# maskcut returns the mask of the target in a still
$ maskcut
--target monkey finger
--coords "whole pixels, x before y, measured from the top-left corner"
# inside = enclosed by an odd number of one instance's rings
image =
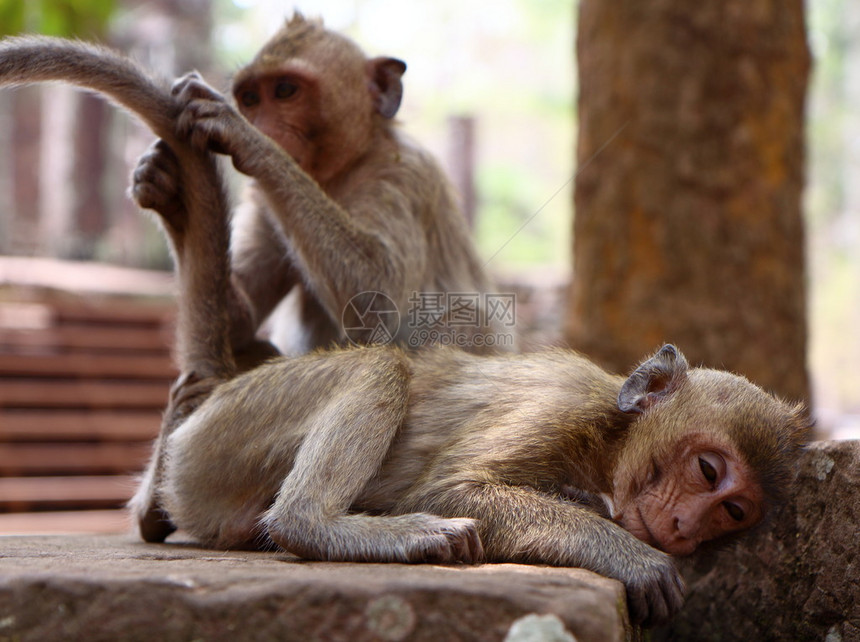
[[[211,123],[200,119],[191,111],[186,109],[178,116],[176,127],[178,135],[186,139],[195,148],[199,150],[206,150],[209,145]]]
[[[647,592],[648,608],[648,614],[645,621],[649,626],[668,621],[671,614],[671,610],[660,584],[649,588]]]
[[[151,193],[156,196],[160,194],[167,198],[174,198],[180,191],[180,187],[177,181],[178,167],[161,167],[157,159],[142,158],[132,175],[132,187],[135,193]]]
[[[179,167],[174,163],[161,158],[147,157],[146,156],[141,158],[132,175],[133,184],[150,184],[161,190],[172,192],[178,191],[177,179]]]
[[[178,161],[172,150],[163,139],[157,139],[141,156],[138,161],[138,165],[146,164],[149,165],[156,165],[171,170],[178,167]]]
[[[185,74],[174,81],[171,87],[170,93],[174,96],[179,96],[187,86],[193,83],[202,83],[203,81],[202,76],[196,71],[192,71]]]
[[[463,524],[462,528],[446,534],[452,546],[453,552],[453,561],[455,561],[471,564],[476,563],[483,558],[483,548],[476,529],[473,523]]]
[[[470,563],[476,564],[484,562],[484,551],[482,542],[476,528],[470,531],[468,540],[470,553]]]
[[[235,129],[226,124],[232,116],[222,103],[214,103],[205,99],[190,101],[177,120],[177,131],[179,135],[187,138],[193,147],[200,150],[206,150],[224,154],[229,154],[232,147],[230,143],[230,132]]]
[[[192,72],[187,74],[175,82],[171,89],[171,95],[177,97],[180,103],[184,104],[196,99],[205,99],[220,102],[225,102],[224,96],[219,92],[207,84],[197,72]]]
[[[137,166],[133,172],[129,195],[142,209],[150,209],[160,214],[164,222],[175,229],[182,228],[182,189],[179,180],[179,166],[173,154],[166,145],[156,143],[140,159]]]
[[[178,191],[160,189],[155,185],[151,183],[135,183],[130,190],[132,197],[139,207],[146,209],[151,209],[163,213],[174,205],[180,197]]]
[[[189,101],[185,107],[184,113],[190,114],[193,118],[198,120],[207,119],[226,119],[232,117],[231,108],[223,102],[214,101],[204,97],[202,98],[195,98]]]
[[[627,597],[629,617],[634,624],[641,624],[647,621],[649,613],[648,601],[644,589],[640,587],[631,588],[627,588]]]
[[[129,193],[131,197],[140,208],[152,210],[159,214],[162,220],[170,229],[179,230],[184,227],[184,208],[180,195],[170,196],[158,191],[149,184],[138,184],[129,189]]]
[[[186,85],[190,82],[196,80],[203,80],[198,71],[191,71],[176,79],[171,87],[171,95],[178,95],[184,87]]]
[[[159,139],[149,149],[142,158],[146,158],[151,162],[166,171],[173,173],[179,168],[179,162],[173,151],[164,140]]]
[[[416,549],[415,554],[409,556],[409,561],[420,562],[435,564],[450,564],[458,561],[455,552],[455,547],[448,533],[441,532],[437,532],[422,538],[422,544],[421,549]]]
[[[678,573],[663,584],[663,598],[668,608],[668,617],[672,617],[683,606],[686,589],[685,583]]]
[[[130,193],[132,198],[140,208],[157,210],[158,206],[161,202],[157,191],[152,188],[150,183],[136,182],[130,189]]]
[[[193,129],[189,137],[189,141],[194,148],[220,154],[231,155],[231,147],[223,133],[222,129],[216,121],[199,121]]]

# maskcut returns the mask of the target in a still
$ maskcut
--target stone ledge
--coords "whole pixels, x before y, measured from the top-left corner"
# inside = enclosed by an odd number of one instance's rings
[[[557,631],[556,640],[569,640],[564,629],[579,642],[635,639],[636,633],[627,625],[624,588],[620,583],[581,569],[537,567],[510,564],[469,566],[317,563],[301,561],[287,554],[204,550],[182,541],[163,545],[146,545],[130,535],[112,536],[0,537],[0,640],[94,640],[313,640],[487,640],[524,639],[540,625]],[[554,616],[534,619],[530,614]]]

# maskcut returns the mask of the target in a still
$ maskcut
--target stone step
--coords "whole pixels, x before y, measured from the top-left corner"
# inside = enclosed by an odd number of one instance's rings
[[[43,642],[66,640],[159,640],[165,642],[199,639],[211,642],[234,640],[373,641],[539,640],[611,642],[637,638],[627,622],[624,589],[620,583],[581,569],[539,567],[508,564],[468,566],[326,563],[301,561],[289,554],[203,550],[181,540],[165,545],[144,544],[130,535],[112,536],[0,537],[0,639],[39,640]]]

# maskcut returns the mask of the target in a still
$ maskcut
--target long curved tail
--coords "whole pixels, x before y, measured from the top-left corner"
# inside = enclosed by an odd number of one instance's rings
[[[169,141],[175,139],[174,124],[178,109],[165,84],[158,83],[146,71],[131,60],[109,49],[83,42],[44,36],[19,36],[0,40],[0,86],[12,86],[48,81],[60,81],[102,93],[140,118],[156,135]]]

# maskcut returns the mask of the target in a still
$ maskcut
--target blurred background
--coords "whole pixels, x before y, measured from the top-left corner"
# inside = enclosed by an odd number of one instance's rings
[[[820,437],[860,437],[860,109],[860,5],[843,0],[750,0],[697,8],[679,0],[653,8],[613,0],[463,1],[324,0],[289,3],[272,0],[0,0],[0,35],[43,33],[103,42],[130,55],[167,79],[195,68],[220,89],[296,8],[355,39],[369,55],[393,55],[408,62],[401,127],[439,157],[460,192],[480,253],[503,290],[518,293],[518,326],[527,349],[553,344],[578,348],[605,366],[622,372],[664,341],[676,341],[694,363],[731,368],[784,396],[810,404]],[[118,528],[116,508],[127,495],[146,453],[173,373],[169,351],[173,312],[169,256],[159,230],[126,196],[130,171],[154,137],[132,118],[98,99],[61,85],[0,90],[0,507],[0,532]]]

